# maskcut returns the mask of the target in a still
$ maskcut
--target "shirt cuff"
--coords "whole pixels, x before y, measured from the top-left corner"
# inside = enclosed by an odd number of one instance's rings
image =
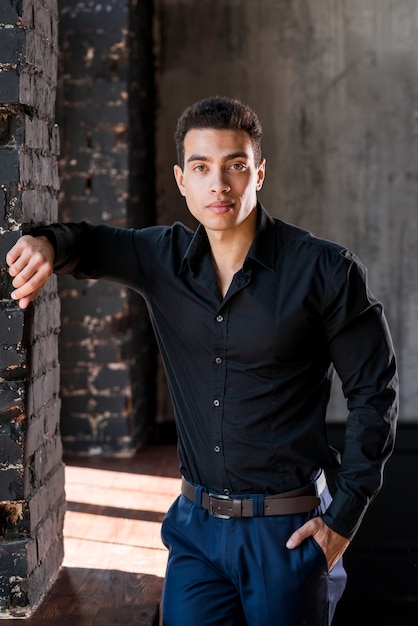
[[[349,496],[338,490],[334,495],[332,503],[321,517],[325,524],[337,533],[350,540],[352,540],[360,526],[368,505],[361,502],[359,500]]]

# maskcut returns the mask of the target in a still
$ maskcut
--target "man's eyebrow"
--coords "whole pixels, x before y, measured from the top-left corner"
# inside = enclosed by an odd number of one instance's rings
[[[250,155],[244,151],[238,151],[229,155],[225,155],[221,160],[225,162],[238,158],[244,158],[248,159]],[[187,158],[187,163],[194,161],[212,162],[214,160],[207,156],[197,154],[193,154]]]
[[[198,161],[210,161],[213,160],[208,157],[202,155],[196,154],[192,154],[191,156],[187,158],[187,162]]]

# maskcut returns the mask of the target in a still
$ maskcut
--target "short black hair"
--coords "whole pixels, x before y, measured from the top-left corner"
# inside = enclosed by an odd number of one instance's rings
[[[183,170],[184,164],[184,140],[187,132],[193,129],[219,129],[242,130],[248,133],[252,143],[256,165],[260,163],[261,155],[262,127],[257,115],[249,106],[236,99],[224,96],[215,96],[200,100],[186,108],[178,120],[175,135],[178,163]]]

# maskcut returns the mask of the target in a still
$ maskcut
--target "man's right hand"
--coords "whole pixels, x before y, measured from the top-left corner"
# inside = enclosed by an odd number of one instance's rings
[[[19,306],[24,309],[33,301],[53,272],[54,253],[54,247],[45,236],[33,237],[29,235],[23,235],[10,250],[6,257],[6,261],[10,275],[13,279],[12,284],[15,289],[11,294],[11,298],[19,301]]]

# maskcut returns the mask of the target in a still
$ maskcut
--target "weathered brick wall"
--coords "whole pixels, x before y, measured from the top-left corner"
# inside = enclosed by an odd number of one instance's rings
[[[0,380],[0,617],[27,615],[38,602],[54,577],[63,559],[64,476],[59,428],[59,371],[57,341],[60,324],[56,283],[54,279],[25,313],[10,298],[11,285],[5,267],[5,253],[28,226],[39,222],[56,220],[58,185],[57,163],[58,149],[58,134],[54,121],[57,57],[57,27],[58,21],[56,0],[2,0],[0,6]]]
[[[154,209],[153,106],[153,76],[152,53],[152,1],[111,0],[105,3],[90,2],[76,3],[71,0],[60,0],[60,63],[58,99],[58,118],[61,131],[61,178],[60,219],[122,226],[144,226],[153,222]],[[59,347],[62,375],[61,381],[62,411],[61,425],[64,448],[68,454],[132,455],[149,438],[153,420],[155,352],[144,303],[121,286],[110,282],[76,281],[71,277],[62,277],[59,282],[62,310],[62,330]]]

